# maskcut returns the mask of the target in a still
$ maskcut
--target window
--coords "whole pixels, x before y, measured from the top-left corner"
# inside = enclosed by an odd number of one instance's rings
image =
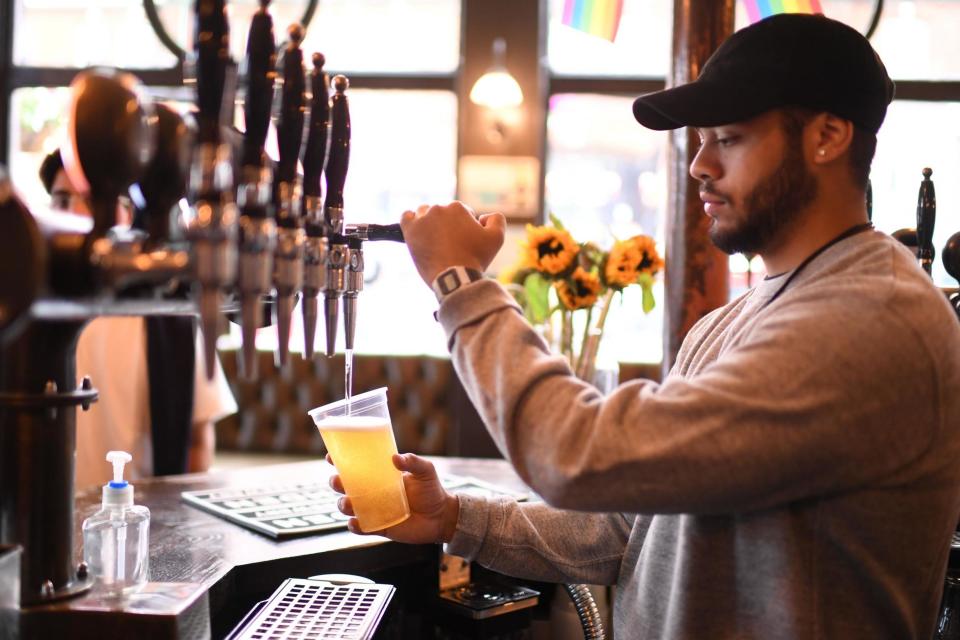
[[[29,67],[56,67],[83,68],[96,65],[117,66],[136,69],[173,67],[177,61],[175,56],[163,46],[154,33],[145,17],[142,2],[135,0],[14,0],[14,64]]]
[[[302,47],[305,52],[321,51],[325,56],[330,69],[336,72],[393,73],[454,73],[459,63],[460,3],[452,0],[321,0],[309,24]],[[172,39],[184,49],[189,49],[193,28],[194,0],[155,0],[161,22]],[[250,18],[259,6],[259,0],[233,0],[228,4],[231,32],[231,51],[235,60],[241,59],[245,50]],[[286,41],[286,29],[291,23],[301,21],[306,4],[306,0],[274,0],[270,6],[277,42]]]
[[[346,222],[396,223],[402,211],[425,202],[451,201],[456,191],[458,101],[454,89],[460,62],[460,4],[459,0],[325,0],[318,4],[302,47],[309,66],[309,54],[318,49],[325,54],[329,73],[345,72],[351,79],[350,90],[352,146],[345,195]],[[141,0],[15,0],[13,90],[10,107],[8,157],[15,186],[30,204],[43,206],[49,200],[36,174],[44,155],[64,143],[68,84],[80,67],[103,65],[133,69],[148,83],[157,78],[180,80],[180,61],[153,32]],[[358,306],[357,351],[446,354],[443,332],[429,315],[436,305],[432,292],[420,281],[405,246],[388,243],[367,243],[365,250],[367,284]],[[194,0],[154,0],[163,34],[181,49],[191,49]],[[228,4],[233,58],[242,60],[251,14],[259,5],[259,0],[234,0]],[[287,25],[302,18],[307,0],[274,0],[270,7],[278,43],[285,39]],[[191,87],[149,86],[148,90],[159,98],[191,101]],[[269,350],[276,346],[275,330],[261,330],[257,343]],[[302,340],[299,310],[295,313],[291,349],[299,350]],[[324,340],[322,327],[317,338],[321,346]]]
[[[455,194],[457,101],[452,93],[439,91],[355,90],[349,92],[352,136],[350,167],[344,191],[344,210],[346,223],[392,223],[398,221],[401,213],[422,203],[449,202]],[[389,242],[369,242],[364,245],[365,279],[364,292],[359,296],[355,348],[358,353],[381,353],[447,355],[446,340],[442,330],[430,315],[436,306],[435,296],[419,277],[405,245]],[[300,309],[295,311],[290,347],[298,351],[303,342]],[[271,351],[276,345],[276,332],[271,328],[258,333],[257,346]],[[324,328],[319,326],[315,346],[322,352],[325,344]],[[342,321],[337,350],[343,351]],[[239,342],[239,330],[232,336]]]
[[[670,65],[672,22],[672,1],[625,2],[617,38],[613,43],[562,24],[563,0],[549,1],[548,60],[552,76],[548,108],[545,189],[546,210],[557,215],[578,241],[591,241],[608,248],[613,241],[641,233],[654,237],[662,254],[667,197],[666,156],[668,133],[651,131],[639,125],[632,115],[632,101],[639,94],[662,88]],[[661,278],[654,290],[657,306],[648,317],[642,313],[639,287],[627,288],[621,304],[615,300],[606,325],[603,345],[617,344],[617,360],[629,362],[661,362],[664,295]],[[597,86],[595,78],[610,77],[604,86]]]
[[[558,75],[640,77],[665,78],[670,66],[672,28],[672,2],[660,0],[645,1],[627,0],[623,3],[623,11],[616,40],[611,42],[562,24],[564,0],[549,0],[548,59],[551,72]]]

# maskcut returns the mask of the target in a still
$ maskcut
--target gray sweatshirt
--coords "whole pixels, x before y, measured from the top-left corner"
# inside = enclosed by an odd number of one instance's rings
[[[673,370],[662,384],[630,380],[605,397],[572,375],[562,358],[554,356],[521,316],[509,295],[493,281],[476,282],[446,298],[439,312],[458,373],[494,439],[525,482],[549,504],[462,498],[457,531],[447,550],[504,573],[537,580],[615,584],[614,631],[620,639],[751,638],[930,638],[935,624],[951,536],[960,515],[960,322],[909,252],[880,232],[865,232],[834,245],[809,264],[776,300],[768,302],[785,279],[774,278],[703,318],[687,335]]]

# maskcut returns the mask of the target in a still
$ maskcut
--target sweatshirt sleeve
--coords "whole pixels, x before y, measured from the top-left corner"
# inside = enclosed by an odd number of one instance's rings
[[[648,381],[628,381],[606,397],[572,375],[564,359],[553,355],[525,320],[507,292],[493,281],[481,281],[452,294],[442,305],[438,316],[448,336],[455,368],[492,437],[525,482],[554,507],[590,511],[641,513],[728,513],[763,509],[830,491],[843,491],[894,473],[924,453],[931,444],[942,419],[931,359],[912,331],[893,314],[876,330],[862,319],[888,310],[820,300],[799,293],[757,322],[748,339],[727,349],[723,356],[691,376],[670,375],[661,386]]]
[[[519,503],[509,498],[486,499],[461,494],[457,528],[453,538],[446,546],[447,553],[473,560],[490,569],[519,578],[560,583],[616,584],[623,555],[631,530],[632,521],[622,514],[601,514],[559,511],[541,503]]]

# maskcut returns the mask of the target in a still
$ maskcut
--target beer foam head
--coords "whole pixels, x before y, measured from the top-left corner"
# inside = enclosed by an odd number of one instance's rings
[[[322,430],[344,430],[369,431],[390,427],[390,421],[388,417],[374,416],[328,416],[316,422],[317,427]]]

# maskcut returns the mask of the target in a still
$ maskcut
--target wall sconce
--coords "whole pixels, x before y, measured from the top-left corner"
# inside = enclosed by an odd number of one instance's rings
[[[492,129],[488,132],[488,138],[493,142],[502,142],[506,134],[506,126],[504,117],[507,110],[520,106],[523,101],[523,93],[520,86],[516,80],[507,70],[504,63],[506,50],[506,41],[502,38],[496,38],[492,44],[492,63],[488,70],[475,83],[470,92],[470,100],[475,104],[489,109],[493,117]]]

